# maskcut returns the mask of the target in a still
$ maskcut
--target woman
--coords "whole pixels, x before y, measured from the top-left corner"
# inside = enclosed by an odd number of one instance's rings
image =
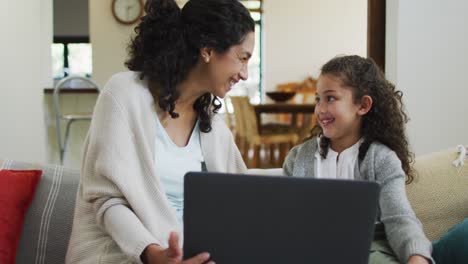
[[[236,0],[190,0],[181,11],[174,0],[147,0],[145,7],[146,14],[136,29],[137,34],[129,46],[130,58],[126,64],[131,71],[116,74],[109,80],[99,98],[85,145],[83,162],[72,233],[66,260],[68,263],[209,263],[209,253],[203,253],[183,262],[179,238],[182,231],[183,193],[183,176],[188,171],[209,171],[241,173],[246,171],[246,167],[227,127],[215,114],[221,105],[218,97],[224,97],[234,84],[247,78],[247,64],[254,46],[254,23],[245,7]]]

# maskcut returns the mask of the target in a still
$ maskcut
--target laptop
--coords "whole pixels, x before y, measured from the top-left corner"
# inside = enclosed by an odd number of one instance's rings
[[[367,264],[370,246],[372,242],[378,202],[379,186],[372,182],[270,176],[246,175],[200,172],[186,173],[184,185],[184,258],[188,259],[202,252],[209,252],[215,263],[224,264],[327,263],[346,263]]]

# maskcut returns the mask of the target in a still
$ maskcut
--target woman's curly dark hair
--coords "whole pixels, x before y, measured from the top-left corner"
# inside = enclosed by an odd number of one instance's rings
[[[130,70],[140,72],[140,79],[148,78],[149,88],[155,100],[162,109],[170,114],[172,118],[178,118],[178,113],[174,112],[175,102],[180,96],[177,88],[180,83],[187,78],[188,74],[199,60],[200,49],[206,47],[212,48],[219,53],[227,52],[230,47],[241,43],[247,34],[254,31],[255,25],[247,9],[238,0],[189,0],[181,10],[174,0],[147,0],[145,6],[146,15],[142,17],[140,24],[135,29],[136,35],[129,44],[129,58],[125,64]],[[208,92],[196,100],[193,107],[198,114],[200,130],[207,133],[211,130],[211,117],[221,108],[221,101],[215,96]]]
[[[405,131],[405,125],[409,120],[408,116],[405,112],[402,100],[403,93],[395,88],[395,86],[386,79],[384,74],[372,59],[354,55],[352,56],[343,56],[335,57],[324,65],[321,70],[322,75],[329,74],[338,78],[344,86],[348,86],[352,88],[354,102],[359,103],[362,97],[366,95],[370,96],[373,101],[372,107],[368,113],[364,115],[361,130],[361,134],[364,140],[359,149],[359,160],[363,160],[371,143],[377,141],[387,146],[395,152],[402,163],[402,167],[407,177],[406,184],[413,182],[414,174],[410,165],[414,158],[414,154],[408,150],[408,140]],[[330,140],[322,135],[320,143],[320,151],[322,158],[326,157]]]

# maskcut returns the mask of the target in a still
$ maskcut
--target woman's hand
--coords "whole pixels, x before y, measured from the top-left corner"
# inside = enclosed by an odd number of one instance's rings
[[[419,255],[414,255],[410,257],[408,261],[408,264],[430,264],[429,260],[426,259],[426,258]]]
[[[182,250],[179,246],[178,241],[178,236],[176,232],[171,232],[169,239],[168,248],[164,249],[157,245],[152,244],[146,247],[142,255],[142,259],[145,264],[201,264],[205,263],[209,260],[210,256],[208,253],[202,253],[194,257],[184,261],[182,261]],[[206,264],[215,264],[212,260]]]

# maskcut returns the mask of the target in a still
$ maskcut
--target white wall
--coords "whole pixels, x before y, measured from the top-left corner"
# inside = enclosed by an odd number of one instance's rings
[[[387,46],[391,47],[387,52],[387,74],[404,93],[404,98],[411,120],[408,125],[408,133],[411,144],[417,155],[453,147],[459,144],[468,144],[468,85],[466,79],[468,67],[468,17],[465,13],[468,9],[468,1],[456,0],[426,0],[396,1],[386,1],[390,6],[387,10],[387,33]]]
[[[286,1],[264,1],[264,21],[265,43],[264,90],[273,90],[277,84],[287,82],[302,81],[307,75],[318,76],[320,67],[330,59],[339,54],[354,54],[366,56],[367,52],[367,0],[290,0]]]
[[[111,0],[89,0],[90,37],[93,53],[93,77],[102,87],[107,81],[111,75],[117,72],[126,70],[124,63],[127,57],[127,52],[126,48],[136,24],[128,26],[119,24],[113,17],[111,9]]]
[[[366,56],[367,50],[367,0],[290,0],[286,2],[282,1],[264,1],[264,60],[264,86],[266,90],[274,89],[275,84],[292,81],[301,81],[308,75],[317,76],[321,65],[338,54],[355,54]],[[119,25],[112,16],[110,8],[111,0],[90,0],[90,34],[93,47],[93,78],[103,85],[114,72],[125,70],[123,64],[127,56],[126,47],[134,26]]]
[[[50,86],[52,81],[50,51],[50,46],[52,42],[52,0],[31,0],[19,1],[1,0],[0,4],[8,12],[2,12],[0,19],[1,28],[0,33],[0,92],[2,99],[0,105],[0,158],[5,158],[26,161],[45,162],[46,142],[44,120],[42,104],[43,96],[43,87]]]

